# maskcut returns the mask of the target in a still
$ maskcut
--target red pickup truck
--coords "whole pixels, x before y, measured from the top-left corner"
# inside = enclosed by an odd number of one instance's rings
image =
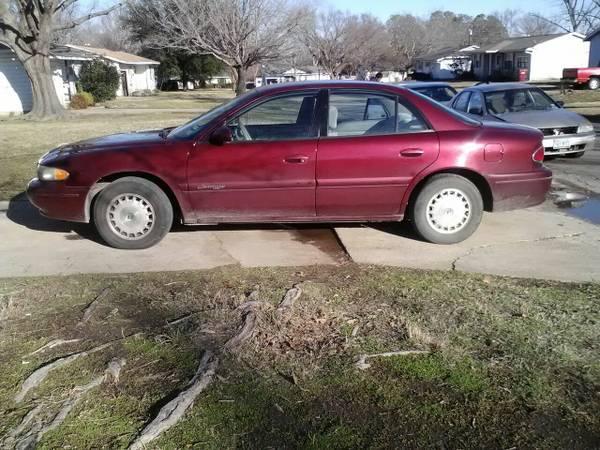
[[[569,68],[563,69],[563,74],[562,81],[569,84],[576,85],[587,85],[588,89],[594,90],[600,88],[600,67],[592,67],[588,68]]]

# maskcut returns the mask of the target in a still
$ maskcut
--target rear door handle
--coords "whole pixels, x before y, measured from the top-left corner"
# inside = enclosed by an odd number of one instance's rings
[[[403,150],[400,152],[400,156],[405,157],[419,157],[423,155],[424,154],[424,150],[417,148],[410,148],[412,149],[407,149]]]
[[[309,158],[308,156],[300,155],[291,155],[293,156],[288,156],[284,158],[284,162],[292,164],[303,164],[307,162]]]

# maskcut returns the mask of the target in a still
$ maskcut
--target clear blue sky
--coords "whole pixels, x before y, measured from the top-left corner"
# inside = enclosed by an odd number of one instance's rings
[[[440,0],[414,0],[410,1],[402,0],[325,0],[325,5],[321,2],[317,3],[323,6],[329,5],[335,9],[348,10],[354,13],[370,13],[384,19],[393,14],[400,13],[410,13],[414,15],[427,15],[436,10],[448,10],[473,16],[482,13],[489,13],[496,10],[511,9],[519,9],[525,12],[531,11],[544,13],[546,15],[555,9],[556,2],[552,0],[487,0],[483,1],[471,0],[450,0],[445,2]]]

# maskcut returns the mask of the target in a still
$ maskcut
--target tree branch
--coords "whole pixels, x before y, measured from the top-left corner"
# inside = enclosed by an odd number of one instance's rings
[[[113,11],[121,6],[119,2],[118,4],[104,10],[99,11],[95,12],[91,12],[87,14],[74,19],[65,24],[55,27],[53,27],[52,31],[60,31],[74,28],[96,17],[104,16],[109,14]]]

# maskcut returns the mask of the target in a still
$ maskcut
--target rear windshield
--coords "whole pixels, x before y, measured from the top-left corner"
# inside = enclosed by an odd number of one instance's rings
[[[539,111],[559,109],[558,105],[546,94],[541,89],[533,88],[524,88],[522,89],[512,89],[485,93],[485,100],[487,109],[491,114],[498,115],[517,112],[532,111]]]
[[[413,89],[413,90],[433,99],[439,102],[449,102],[456,95],[456,91],[452,88],[448,86],[438,86],[430,87],[426,86],[424,87],[418,87]]]

